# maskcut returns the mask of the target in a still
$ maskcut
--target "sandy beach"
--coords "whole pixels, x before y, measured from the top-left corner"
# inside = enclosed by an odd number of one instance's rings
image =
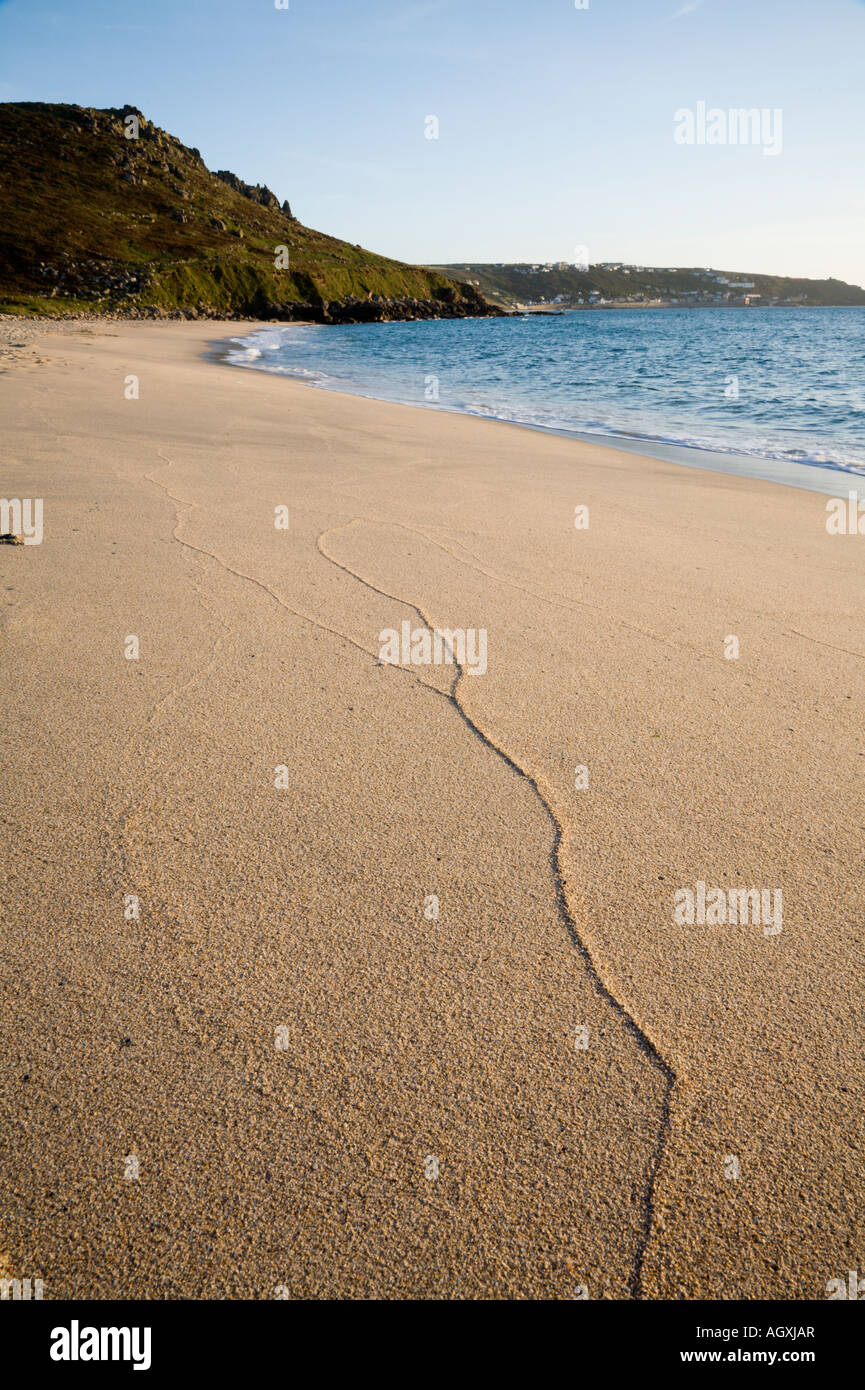
[[[109,322],[37,326],[4,321],[0,359],[4,498],[43,498],[42,543],[0,547],[4,846],[0,898],[0,1277],[43,1278],[46,1298],[823,1299],[828,1281],[865,1268],[865,1084],[860,1057],[863,1016],[865,537],[827,535],[825,496],[668,464],[491,421],[350,397],[210,360],[209,344],[253,325]],[[380,661],[381,632],[403,625],[485,631],[487,671]],[[674,921],[676,892],[702,885],[783,893],[783,924]]]

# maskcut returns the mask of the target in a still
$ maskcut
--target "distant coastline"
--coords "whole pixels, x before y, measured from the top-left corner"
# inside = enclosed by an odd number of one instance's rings
[[[693,267],[684,268],[652,267],[615,262],[594,264],[558,262],[554,263],[449,263],[428,268],[459,280],[498,306],[511,311],[580,309],[584,308],[799,307],[859,307],[865,305],[865,288],[833,279],[818,280],[768,274]]]

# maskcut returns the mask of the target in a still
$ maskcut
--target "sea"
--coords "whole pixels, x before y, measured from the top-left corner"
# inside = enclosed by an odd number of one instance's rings
[[[651,457],[846,496],[865,475],[865,308],[728,308],[573,311],[549,315],[529,314],[501,319],[442,320],[330,326],[272,325],[230,341],[224,359],[239,367],[289,376],[316,388],[494,419],[611,445]]]

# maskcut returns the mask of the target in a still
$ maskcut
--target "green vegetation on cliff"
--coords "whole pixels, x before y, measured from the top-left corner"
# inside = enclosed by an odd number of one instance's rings
[[[99,313],[315,319],[322,322],[396,318],[458,317],[495,313],[477,291],[440,272],[403,264],[304,227],[267,188],[249,186],[230,172],[210,173],[197,152],[148,122],[135,107],[103,110],[44,103],[1,103],[0,112],[0,311],[32,314]]]

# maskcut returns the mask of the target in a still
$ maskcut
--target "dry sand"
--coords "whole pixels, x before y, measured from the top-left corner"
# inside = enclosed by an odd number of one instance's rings
[[[826,1281],[864,1267],[862,1000],[864,538],[827,536],[824,496],[665,464],[487,421],[352,398],[203,360],[204,343],[241,326],[176,324],[4,325],[0,404],[4,443],[2,496],[44,498],[43,544],[0,548],[3,676],[0,1274],[45,1279],[45,1297],[568,1298],[825,1298]],[[420,616],[439,626],[487,629],[489,671],[453,682],[448,667],[381,665],[378,633]],[[696,884],[783,890],[783,927],[675,925],[673,893]],[[573,527],[575,505],[589,506],[589,530]],[[140,378],[139,400],[123,399],[127,375]],[[274,528],[278,505],[290,507],[290,530]],[[739,637],[739,659],[724,659],[726,636]]]

